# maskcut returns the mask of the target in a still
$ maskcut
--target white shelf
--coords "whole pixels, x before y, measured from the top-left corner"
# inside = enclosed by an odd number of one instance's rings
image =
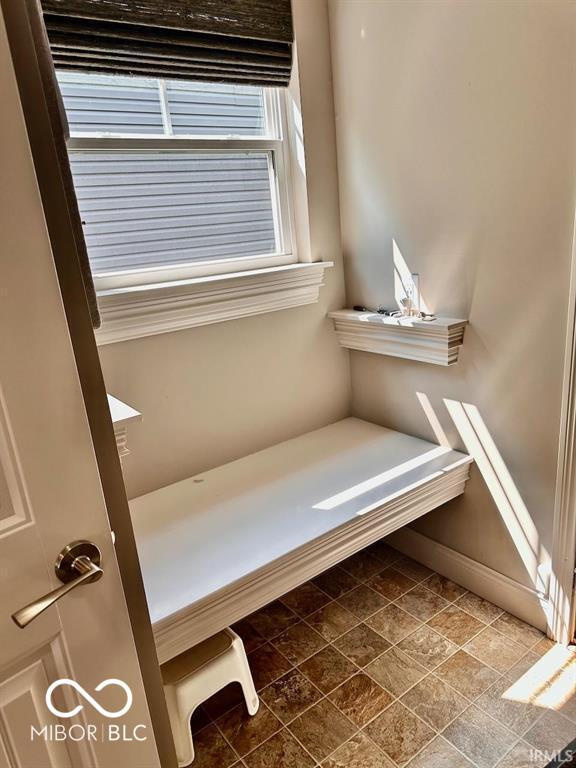
[[[352,417],[135,499],[129,504],[160,662],[166,661],[375,541],[464,492],[471,457]]]
[[[125,403],[108,394],[107,397],[113,425],[118,451],[121,458],[129,454],[130,452],[127,446],[128,425],[133,423],[142,421],[142,417],[141,413]]]
[[[460,349],[463,343],[464,331],[468,321],[463,319],[441,318],[427,322],[416,318],[394,318],[371,312],[363,312],[345,309],[329,313],[329,317],[333,319],[336,332],[341,345],[350,349],[397,357],[444,366],[452,365],[457,362]]]

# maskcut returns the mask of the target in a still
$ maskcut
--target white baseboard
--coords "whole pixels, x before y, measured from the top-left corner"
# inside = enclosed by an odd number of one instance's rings
[[[459,584],[530,624],[545,632],[547,627],[548,600],[535,589],[531,589],[487,566],[440,543],[408,527],[404,527],[390,535],[387,539],[391,545],[406,555]]]

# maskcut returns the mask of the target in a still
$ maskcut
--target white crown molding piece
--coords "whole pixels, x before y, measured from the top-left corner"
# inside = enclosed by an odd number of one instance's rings
[[[410,528],[404,528],[393,533],[390,537],[389,543],[399,551],[425,565],[512,614],[543,631],[546,631],[547,618],[550,613],[551,603],[547,597],[535,589],[530,588],[479,562]]]
[[[367,514],[358,516],[352,523],[340,527],[220,590],[174,614],[153,624],[153,628],[159,661],[163,663],[284,594],[401,527],[463,493],[468,476],[471,458],[465,455],[463,459],[419,485],[408,489]]]
[[[186,280],[98,292],[98,301],[102,322],[101,328],[95,332],[97,343],[101,345],[259,314],[317,302],[326,268],[333,266],[333,262],[309,262]]]
[[[130,451],[127,446],[128,432],[128,425],[133,423],[142,421],[142,414],[138,411],[125,403],[108,394],[107,396],[118,452],[121,459],[130,453]]]
[[[468,321],[463,319],[440,318],[430,321],[426,321],[415,318],[394,318],[376,313],[345,309],[329,313],[329,317],[333,319],[336,332],[341,345],[350,349],[397,357],[444,366],[452,365],[457,362],[460,348],[463,343],[464,331]]]

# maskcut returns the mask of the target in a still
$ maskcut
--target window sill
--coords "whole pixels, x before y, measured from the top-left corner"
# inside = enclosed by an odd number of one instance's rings
[[[96,334],[97,343],[101,345],[205,325],[312,303],[318,301],[320,288],[323,284],[324,271],[333,262],[313,262],[295,264],[159,284],[106,290],[98,293],[98,302],[103,324]]]

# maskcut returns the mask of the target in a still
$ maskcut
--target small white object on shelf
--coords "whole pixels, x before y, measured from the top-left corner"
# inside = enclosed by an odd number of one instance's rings
[[[129,424],[142,421],[142,414],[127,404],[108,394],[108,402],[114,429],[119,456],[121,458],[129,454],[130,452],[127,446],[127,433]]]
[[[426,320],[415,317],[392,317],[374,312],[345,309],[328,313],[333,322],[341,346],[351,349],[396,357],[445,366],[454,365],[457,361],[464,337],[464,331],[468,321],[463,319],[437,317],[433,320]]]

